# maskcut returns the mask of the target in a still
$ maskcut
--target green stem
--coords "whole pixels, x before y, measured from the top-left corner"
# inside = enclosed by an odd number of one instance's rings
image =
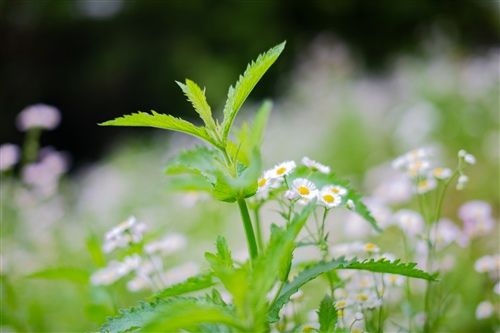
[[[240,197],[237,200],[245,230],[249,252],[250,257],[252,262],[257,259],[258,255],[258,250],[254,233],[251,220],[246,202],[244,198]]]
[[[23,153],[22,164],[25,165],[36,161],[36,159],[40,144],[39,140],[42,132],[42,128],[32,128],[27,131],[23,147]]]
[[[256,206],[254,210],[254,222],[257,240],[257,243],[259,251],[263,251],[264,249],[263,237],[262,237],[260,220],[259,211],[260,206]]]

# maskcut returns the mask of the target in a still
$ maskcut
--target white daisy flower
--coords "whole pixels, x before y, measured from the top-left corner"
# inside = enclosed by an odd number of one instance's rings
[[[487,301],[483,301],[477,306],[476,311],[476,319],[480,320],[481,319],[486,319],[490,317],[493,313],[493,306],[491,302]]]
[[[348,201],[347,199],[346,207],[351,210],[354,210],[355,209],[355,205],[353,200],[349,199]]]
[[[25,131],[32,128],[40,128],[44,129],[51,130],[58,126],[61,119],[61,115],[59,110],[53,106],[48,105],[44,104],[36,104],[34,105],[28,106],[21,111],[18,115],[16,121],[17,126],[20,131]]]
[[[469,181],[468,176],[464,175],[462,175],[458,178],[458,182],[456,188],[458,190],[462,190],[465,186],[465,184]]]
[[[324,165],[320,163],[310,159],[307,157],[303,157],[302,160],[301,160],[304,165],[311,169],[312,172],[318,171],[325,174],[329,174],[330,172],[330,167]]]
[[[306,199],[303,201],[308,202],[313,199],[317,196],[318,191],[315,184],[309,180],[304,178],[296,178],[298,179],[294,179],[292,191],[294,192],[303,199]]]
[[[452,170],[448,168],[434,168],[432,172],[432,176],[438,179],[444,180],[449,178],[452,174]]]
[[[333,193],[329,190],[322,189],[319,194],[319,199],[318,204],[326,207],[327,208],[331,208],[338,207],[341,203],[342,199],[340,195],[337,195]]]
[[[335,195],[344,196],[346,193],[347,195],[347,189],[341,186],[332,184],[330,184],[322,187],[322,191],[328,191]]]
[[[437,186],[437,181],[433,178],[427,178],[429,179],[425,179],[418,182],[417,187],[417,193],[422,194],[426,193],[436,188]]]
[[[466,154],[464,157],[464,161],[469,164],[472,165],[476,163],[476,159],[475,158],[472,154]]]
[[[368,243],[364,245],[363,248],[365,251],[373,253],[376,253],[380,251],[380,248],[374,244],[372,243]]]
[[[272,178],[278,178],[283,177],[290,174],[296,167],[296,163],[293,161],[286,161],[277,165],[272,169],[270,171],[270,175],[268,175]]]

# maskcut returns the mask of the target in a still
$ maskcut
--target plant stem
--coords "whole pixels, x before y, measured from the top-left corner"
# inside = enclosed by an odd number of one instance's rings
[[[237,200],[245,230],[249,252],[250,257],[251,259],[250,264],[258,257],[258,250],[254,233],[251,220],[246,202],[244,198],[240,197]]]
[[[256,235],[257,239],[257,243],[259,251],[263,251],[264,249],[263,247],[264,245],[261,230],[260,219],[259,215],[259,211],[260,205],[257,205],[254,210],[254,222]]]

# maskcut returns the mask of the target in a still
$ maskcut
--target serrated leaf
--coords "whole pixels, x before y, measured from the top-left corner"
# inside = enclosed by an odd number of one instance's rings
[[[351,262],[346,261],[344,257],[328,262],[319,262],[307,267],[298,274],[292,281],[285,283],[276,301],[268,313],[268,321],[272,323],[279,320],[279,311],[284,305],[290,301],[290,297],[298,291],[300,287],[319,276],[321,274],[333,269],[335,269],[342,265],[346,265]]]
[[[408,263],[400,263],[400,259],[393,261],[389,261],[386,259],[382,258],[376,261],[372,258],[372,259],[361,262],[354,261],[350,263],[344,267],[339,267],[345,269],[354,269],[365,270],[373,272],[394,274],[401,275],[413,278],[423,279],[435,282],[438,280],[434,276],[427,273],[419,269],[415,268],[417,264],[412,262]]]
[[[153,296],[149,297],[153,299],[159,298],[163,298],[177,296],[196,291],[202,290],[208,288],[217,284],[213,278],[213,274],[209,273],[210,274],[200,274],[196,276],[188,278],[184,281],[170,286],[156,293]]]
[[[67,267],[61,267],[59,268],[55,268],[42,270],[25,276],[27,278],[35,278],[57,280],[64,280],[78,283],[83,284],[88,284],[90,275],[89,273],[80,269]]]
[[[252,156],[252,155],[255,150],[260,151],[263,140],[263,135],[272,107],[272,102],[269,100],[265,100],[258,109],[251,123],[244,122],[239,130],[234,129],[233,132],[238,143],[228,142],[228,152],[233,155],[237,155],[238,161],[245,165],[249,166]]]
[[[214,134],[216,130],[216,126],[212,116],[211,108],[207,102],[205,94],[205,90],[201,90],[197,84],[190,80],[186,78],[186,84],[181,83],[176,81],[176,82],[181,88],[188,99],[192,104],[195,110],[200,116],[200,117],[204,122],[207,128],[211,130]]]
[[[195,146],[194,149],[183,151],[169,161],[166,166],[165,171],[167,175],[190,173],[204,176],[211,185],[212,189],[217,180],[216,174],[220,172],[218,164],[222,157],[219,151],[202,146]]]
[[[255,62],[250,63],[244,73],[239,79],[234,88],[232,86],[229,88],[228,97],[224,109],[224,119],[221,126],[222,130],[222,139],[224,143],[226,142],[234,119],[241,106],[255,86],[265,73],[275,61],[281,53],[285,46],[285,41],[283,43],[271,49],[265,53],[260,55]]]
[[[318,319],[320,326],[319,331],[322,333],[330,333],[334,331],[338,318],[338,314],[335,308],[333,300],[329,295],[325,294],[323,300],[321,301],[319,309],[317,313],[318,315]]]
[[[185,191],[183,192],[199,191],[211,193],[213,188],[211,184],[205,176],[193,174],[182,176],[174,178],[168,180],[168,184],[167,186],[169,190],[176,191]]]
[[[134,331],[142,327],[150,320],[156,316],[157,310],[157,306],[167,303],[159,299],[157,303],[149,302],[139,302],[139,306],[120,310],[120,315],[113,317],[108,317],[106,323],[102,325],[99,329],[101,333],[122,333]]]
[[[139,112],[110,120],[100,124],[102,126],[129,126],[148,127],[152,127],[177,131],[192,135],[202,139],[210,143],[215,146],[219,144],[209,135],[204,127],[198,127],[191,123],[180,118],[177,118],[170,115],[160,114],[154,111],[151,114],[139,111]]]
[[[308,266],[298,274],[296,278],[290,282],[285,283],[276,302],[268,313],[268,322],[274,322],[279,320],[279,310],[290,300],[290,296],[297,292],[300,287],[322,274],[334,269],[352,269],[365,270],[374,272],[395,274],[432,281],[437,281],[434,277],[418,269],[415,269],[416,263],[403,264],[398,260],[391,262],[383,258],[378,261],[373,259],[360,262],[354,260],[348,261],[343,257],[326,262],[322,261]]]
[[[154,317],[149,319],[149,323],[140,331],[147,332],[174,332],[183,329],[191,329],[197,325],[209,323],[218,323],[227,325],[235,328],[241,331],[245,331],[232,311],[228,307],[217,305],[202,299],[177,298],[161,306]]]

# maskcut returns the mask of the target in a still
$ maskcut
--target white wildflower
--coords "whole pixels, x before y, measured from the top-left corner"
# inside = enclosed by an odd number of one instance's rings
[[[165,236],[161,239],[156,241],[152,241],[144,246],[144,252],[150,254],[159,252],[163,255],[167,255],[181,250],[187,247],[187,239],[185,235],[177,233],[173,233]]]
[[[475,316],[476,314],[476,319],[480,320],[490,318],[493,313],[493,306],[491,302],[487,301],[483,301],[477,306]]]
[[[414,211],[405,209],[401,209],[395,213],[393,217],[396,221],[397,225],[406,233],[410,235],[414,235],[421,234],[424,226],[424,222],[422,216],[418,213]]]
[[[283,177],[290,174],[292,172],[293,172],[296,167],[296,163],[293,161],[286,161],[276,165],[272,170],[271,168],[269,176],[272,178],[278,178]]]
[[[432,176],[436,178],[441,180],[445,180],[449,178],[452,174],[452,170],[448,168],[434,168],[432,172]]]
[[[7,143],[0,145],[0,171],[2,171],[10,169],[19,161],[20,157],[20,150],[18,146],[13,144]]]
[[[464,161],[469,164],[472,165],[476,163],[476,160],[474,156],[470,154],[466,154],[464,157]]]
[[[303,201],[302,203],[307,203],[312,200],[317,196],[318,191],[315,184],[307,179],[303,178],[296,178],[298,179],[294,179],[293,184],[292,191],[296,193]]]
[[[19,130],[24,131],[33,128],[40,128],[44,129],[51,130],[58,126],[60,122],[61,116],[59,110],[55,107],[44,104],[35,104],[27,107],[20,112],[16,119],[17,126]]]
[[[436,188],[437,186],[437,181],[433,178],[427,178],[429,179],[424,179],[419,181],[417,185],[417,193],[422,194],[426,193]]]
[[[310,159],[307,157],[303,157],[302,159],[302,163],[314,172],[317,171],[321,172],[319,173],[329,174],[330,172],[330,168],[320,163]]]
[[[326,207],[327,208],[332,208],[337,207],[341,204],[342,200],[341,196],[333,193],[328,189],[323,188],[319,193],[318,198],[319,196],[318,204]]]

